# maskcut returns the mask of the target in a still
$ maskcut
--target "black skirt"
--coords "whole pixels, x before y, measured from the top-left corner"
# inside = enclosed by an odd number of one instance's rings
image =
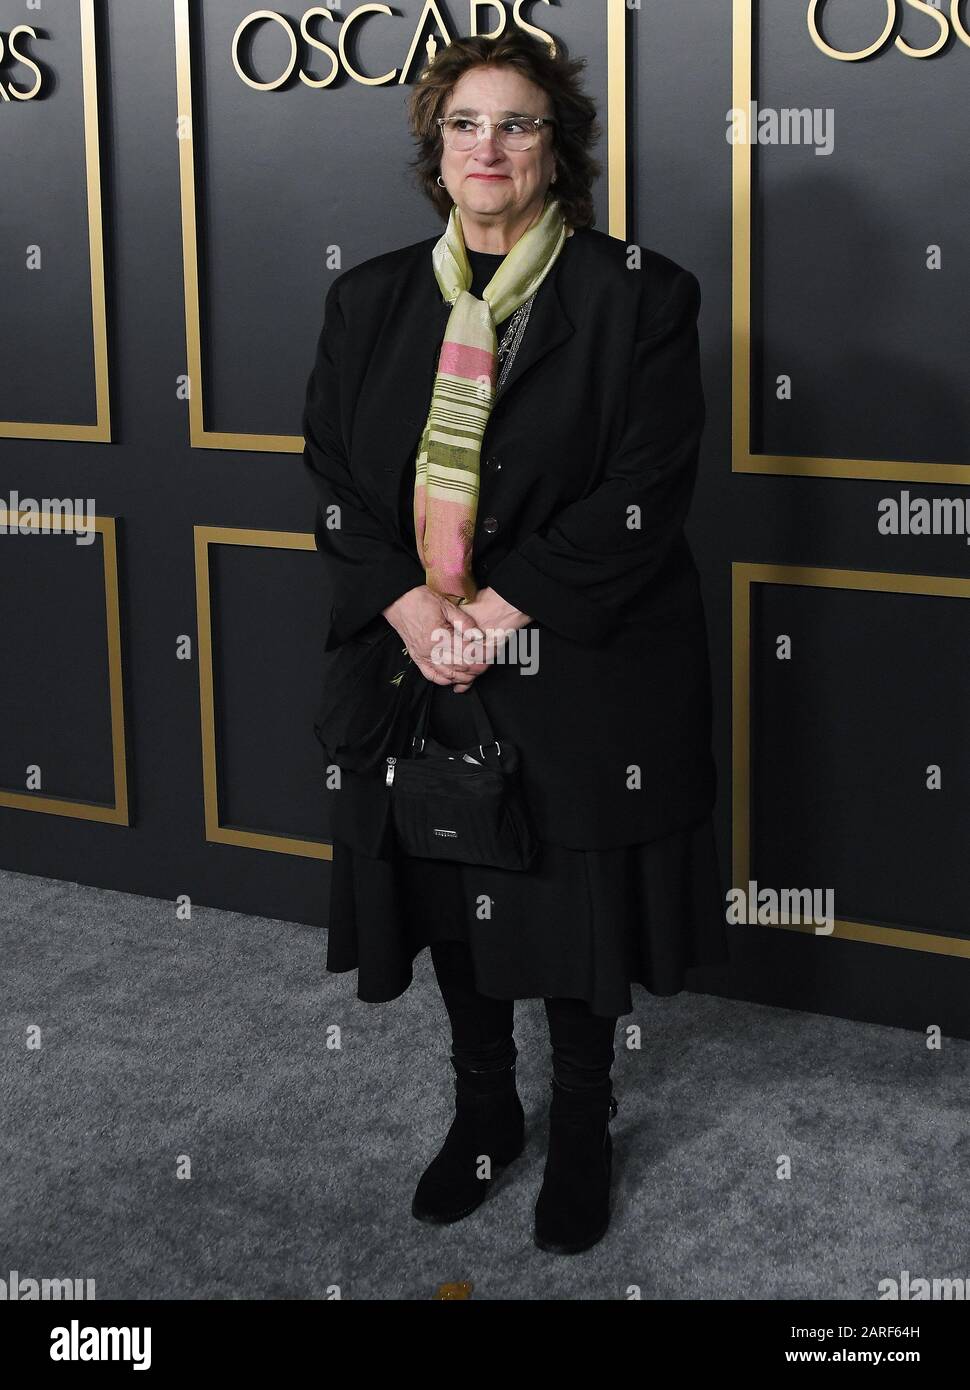
[[[656,841],[607,850],[582,850],[542,843],[530,869],[522,872],[415,858],[399,853],[385,860],[365,857],[336,840],[333,849],[327,959],[328,972],[358,971],[357,996],[364,1002],[385,1002],[400,996],[411,984],[414,957],[436,940],[462,940],[470,947],[478,992],[498,999],[565,997],[586,1000],[594,1013],[614,1017],[633,1012],[631,984],[638,983],[652,994],[666,997],[682,991],[688,968],[728,961],[724,896],[712,819],[707,819]],[[447,747],[464,748],[476,743],[470,709],[449,685],[434,687],[428,732]]]

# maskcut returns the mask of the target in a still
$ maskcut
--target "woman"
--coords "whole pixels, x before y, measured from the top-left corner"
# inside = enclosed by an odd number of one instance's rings
[[[582,63],[516,29],[494,40],[474,38],[444,47],[411,94],[420,183],[447,224],[445,233],[376,257],[339,275],[330,288],[304,415],[305,459],[320,496],[315,536],[334,592],[325,698],[314,727],[326,750],[348,749],[333,785],[333,862],[327,969],[358,970],[358,998],[383,1003],[409,987],[414,956],[427,944],[452,1030],[456,1114],[442,1146],[418,1182],[411,1211],[426,1222],[457,1221],[483,1202],[495,1171],[522,1151],[525,1121],[515,1086],[514,998],[543,998],[553,1054],[548,1146],[533,1235],[540,1248],[569,1254],[592,1246],[608,1229],[616,1019],[632,1010],[632,982],[659,996],[679,992],[688,966],[726,960],[722,894],[711,820],[714,792],[707,637],[697,570],[683,533],[704,419],[696,324],[700,296],[696,277],[659,253],[624,245],[593,229],[595,107],[579,86]],[[430,733],[450,749],[477,744],[467,693],[474,686],[496,732],[519,748],[524,795],[541,845],[526,872],[404,856],[393,843],[382,778],[364,775],[353,756],[387,747],[388,729],[412,728],[416,703],[402,695],[407,665],[431,703]],[[463,644],[475,631],[487,638],[484,654]]]

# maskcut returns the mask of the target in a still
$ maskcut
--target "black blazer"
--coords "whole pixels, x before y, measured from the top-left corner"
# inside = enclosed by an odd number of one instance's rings
[[[692,495],[705,416],[697,332],[700,292],[697,277],[660,253],[639,247],[640,268],[629,267],[633,248],[589,227],[574,231],[539,290],[514,364],[497,398],[484,438],[473,567],[476,579],[530,616],[538,630],[539,672],[526,677],[513,665],[495,665],[474,682],[497,733],[520,747],[524,790],[542,840],[576,848],[611,848],[660,837],[709,815],[715,795],[707,634],[697,569],[682,529]],[[402,644],[381,609],[425,578],[415,550],[412,505],[415,450],[424,425],[449,307],[443,300],[431,266],[436,236],[370,259],[338,276],[330,287],[304,414],[305,462],[318,492],[315,536],[333,589],[327,682],[365,723],[388,699],[387,677],[347,681],[352,666],[367,671],[373,642],[392,644],[399,669]],[[346,826],[358,823],[347,805]]]

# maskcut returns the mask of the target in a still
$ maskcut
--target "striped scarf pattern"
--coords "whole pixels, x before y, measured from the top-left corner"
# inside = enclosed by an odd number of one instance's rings
[[[434,272],[444,300],[452,305],[439,356],[429,413],[417,451],[414,496],[414,522],[418,556],[425,570],[428,587],[456,602],[473,600],[477,592],[471,561],[478,505],[482,440],[497,393],[498,351],[496,327],[534,294],[556,262],[568,232],[558,201],[548,194],[540,217],[512,247],[479,299],[468,291],[472,280],[457,204],[452,207],[445,233],[432,249]]]

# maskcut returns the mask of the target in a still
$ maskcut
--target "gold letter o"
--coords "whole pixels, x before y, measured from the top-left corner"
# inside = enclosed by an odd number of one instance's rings
[[[886,27],[880,38],[868,48],[852,53],[846,53],[835,49],[824,40],[818,28],[816,14],[824,0],[811,0],[808,18],[808,25],[813,41],[819,49],[833,58],[842,61],[858,61],[871,56],[882,48],[890,36],[896,20],[896,0],[886,0],[888,16]]]
[[[268,10],[257,10],[245,17],[238,26],[232,39],[232,61],[239,77],[248,85],[258,91],[266,91],[273,90],[283,85],[293,72],[297,59],[297,41],[289,22],[281,15]],[[244,73],[238,60],[238,46],[241,35],[250,24],[261,19],[273,20],[282,26],[290,40],[291,54],[289,63],[281,76],[274,81],[265,83],[258,82]]]

